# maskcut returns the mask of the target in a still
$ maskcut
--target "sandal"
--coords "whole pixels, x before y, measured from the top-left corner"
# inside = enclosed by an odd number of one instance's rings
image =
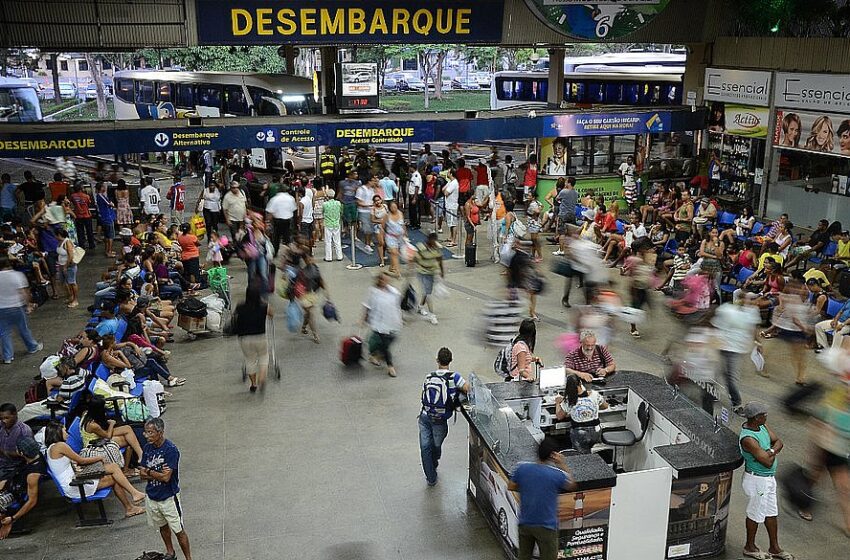
[[[769,339],[776,337],[776,334],[767,332],[768,331],[760,331],[759,334],[762,338]]]
[[[137,508],[136,510],[132,510],[129,512],[125,513],[124,519],[125,518],[126,519],[140,515],[146,512],[144,508]]]
[[[803,520],[811,522],[813,519],[812,513],[808,513],[801,510],[798,510],[797,514]]]
[[[183,378],[176,377],[171,379],[168,382],[168,387],[176,387],[185,385],[187,379]]]
[[[754,558],[760,560],[771,560],[771,554],[759,550],[751,551],[743,550],[743,556]]]
[[[796,557],[792,554],[784,550],[779,553],[775,554],[771,553],[768,555],[772,558],[783,560],[796,560]]]

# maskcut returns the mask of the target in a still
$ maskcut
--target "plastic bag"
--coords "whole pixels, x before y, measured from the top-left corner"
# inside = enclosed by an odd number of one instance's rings
[[[336,309],[334,305],[331,301],[326,301],[324,304],[322,309],[324,318],[330,321],[335,321],[339,322],[339,317]]]
[[[199,238],[199,239],[206,235],[206,230],[204,218],[200,214],[194,213],[189,222],[190,224],[190,229],[191,233]]]
[[[432,294],[434,298],[442,299],[448,297],[450,294],[448,289],[442,281],[435,281]]]
[[[303,321],[303,311],[300,305],[295,301],[290,301],[286,308],[286,315],[287,329],[293,333],[298,332],[302,325]]]
[[[759,372],[763,371],[765,363],[765,359],[760,350],[756,345],[751,352],[750,357],[757,371]]]

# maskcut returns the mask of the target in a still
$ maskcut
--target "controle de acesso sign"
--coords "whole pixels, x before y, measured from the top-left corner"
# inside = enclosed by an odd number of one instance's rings
[[[705,72],[704,101],[717,101],[767,107],[771,104],[769,100],[771,73],[767,72],[713,68],[708,67]]]
[[[671,0],[610,0],[606,1],[592,0],[525,0],[526,4],[541,21],[557,32],[571,37],[585,39],[608,39],[626,36],[645,26],[659,13],[665,9]]]
[[[497,43],[501,42],[504,0],[195,0],[198,40],[199,45],[317,44],[321,45],[415,43]]]

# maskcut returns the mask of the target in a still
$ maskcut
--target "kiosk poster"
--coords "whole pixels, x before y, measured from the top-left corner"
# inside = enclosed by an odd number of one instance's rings
[[[584,113],[550,116],[544,118],[544,137],[551,137],[610,135],[623,135],[667,132],[671,131],[671,113],[666,111],[648,112],[637,113]]]
[[[667,558],[707,556],[718,554],[723,551],[728,519],[732,478],[732,471],[723,473],[673,480],[670,504],[667,545],[668,549]]]
[[[569,166],[568,145],[568,137],[558,137],[556,138],[543,138],[540,142],[540,155],[539,160],[542,164],[541,174],[545,175],[560,176],[568,175]]]
[[[646,25],[669,4],[670,0],[609,0],[605,1],[593,0],[526,0],[526,4],[539,19],[549,27],[560,33],[576,38],[589,39],[608,39],[625,36],[632,33]]]
[[[774,145],[783,149],[794,149],[831,155],[850,157],[850,115],[845,115],[822,113],[810,113],[778,110],[776,114],[776,125],[774,131]]]
[[[559,559],[582,560],[605,560],[607,555],[608,530],[611,502],[611,488],[605,488],[586,491],[561,494],[558,503],[559,531]],[[503,546],[514,558],[518,551],[518,528],[519,494],[508,490],[508,474],[501,467],[477,433],[471,430],[469,438],[470,464],[469,479],[469,491],[475,499],[488,522],[501,537]]]

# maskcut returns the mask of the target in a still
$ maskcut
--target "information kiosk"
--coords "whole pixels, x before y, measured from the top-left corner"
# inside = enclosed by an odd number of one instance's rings
[[[629,446],[595,445],[591,454],[582,455],[570,448],[568,423],[555,418],[555,395],[565,384],[564,368],[543,369],[537,382],[475,383],[472,397],[462,410],[470,425],[468,490],[499,537],[509,558],[517,558],[519,494],[507,490],[509,475],[520,462],[536,460],[537,443],[547,436],[562,440],[566,463],[577,481],[577,491],[561,494],[559,501],[560,532],[559,558],[590,560],[631,560],[637,558],[691,558],[719,554],[724,548],[733,471],[742,463],[735,434],[658,377],[643,372],[621,371],[593,388],[603,394],[610,407],[600,413],[602,428],[625,428],[635,434],[636,442]]]

